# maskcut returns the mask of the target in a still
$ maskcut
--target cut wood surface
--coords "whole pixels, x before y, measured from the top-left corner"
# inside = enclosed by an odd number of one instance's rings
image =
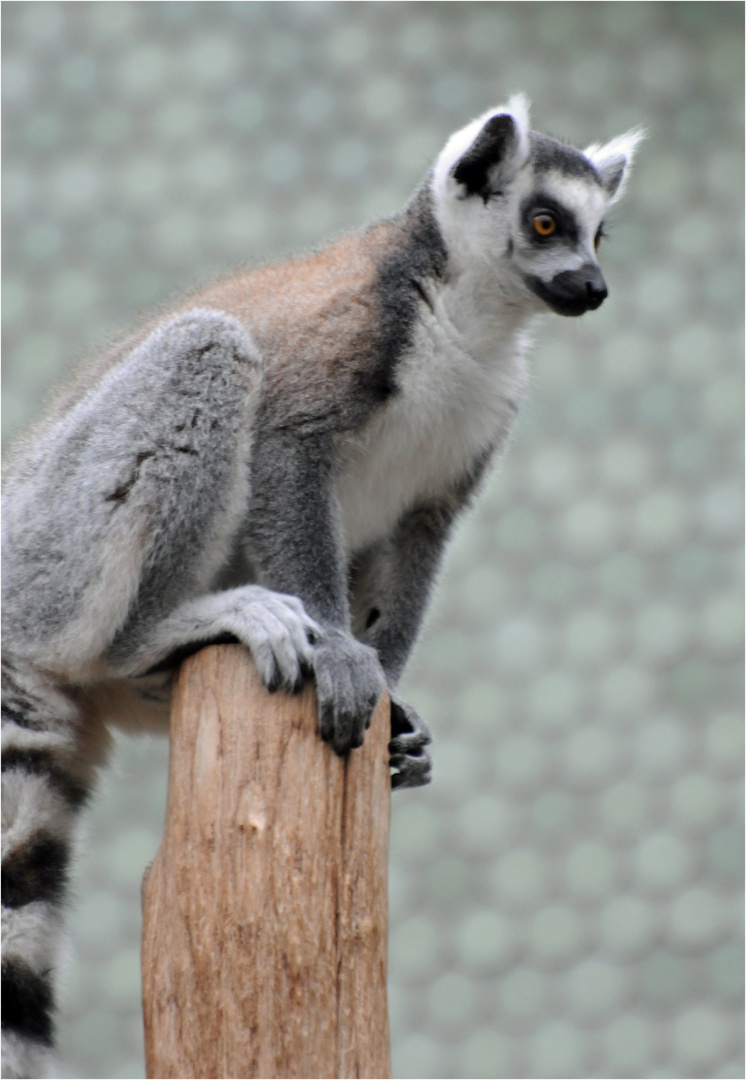
[[[388,698],[380,701],[363,747],[341,760],[318,738],[315,691],[310,683],[299,696],[265,692],[247,651],[237,645],[206,648],[183,663],[172,703],[168,806],[162,845],[143,882],[143,988],[147,1077],[216,1078],[390,1077],[386,976],[387,958],[387,871],[390,793],[388,750],[390,719]]]

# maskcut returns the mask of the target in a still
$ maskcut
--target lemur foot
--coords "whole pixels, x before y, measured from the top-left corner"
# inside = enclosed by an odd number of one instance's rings
[[[325,628],[313,651],[313,666],[315,675],[318,701],[320,735],[341,756],[362,745],[365,732],[369,726],[377,703],[386,686],[386,681],[375,650],[359,642],[348,633],[336,629]]]
[[[392,738],[389,744],[390,764],[392,770],[391,781],[392,789],[422,786],[429,783],[432,778],[432,761],[426,748],[431,742],[431,736],[428,728],[413,708],[402,700],[396,693],[391,692],[391,720]]]
[[[292,692],[299,691],[313,671],[313,644],[322,630],[306,613],[300,600],[295,597],[273,592],[255,584],[198,597],[184,603],[140,640],[133,643],[126,638],[115,642],[108,656],[111,671],[119,676],[138,677],[173,668],[188,656],[209,645],[240,642],[250,650],[263,685],[271,692],[283,688]]]
[[[306,613],[300,600],[293,596],[271,592],[257,588],[256,600],[242,607],[239,639],[249,647],[262,682],[267,690],[274,692],[281,688],[297,693],[313,671],[313,645],[322,630]]]

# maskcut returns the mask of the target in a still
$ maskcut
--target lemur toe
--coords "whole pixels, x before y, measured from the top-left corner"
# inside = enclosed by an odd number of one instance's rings
[[[432,780],[432,763],[426,747],[432,742],[429,730],[412,706],[403,701],[396,693],[391,693],[391,725],[392,737],[389,744],[390,766],[393,771],[391,778],[392,789],[423,786]]]
[[[393,770],[391,777],[391,783],[392,789],[416,787],[423,786],[431,782],[432,776],[432,764],[429,754],[421,749],[418,754],[406,755],[393,753],[390,757],[390,766]]]
[[[409,733],[403,733],[392,738],[389,744],[389,750],[391,754],[398,754],[417,756],[426,746],[430,745],[432,740],[429,732],[423,725],[422,729]]]
[[[273,694],[279,691],[282,686],[282,680],[279,671],[275,670],[274,674],[270,681],[266,687],[269,693]]]

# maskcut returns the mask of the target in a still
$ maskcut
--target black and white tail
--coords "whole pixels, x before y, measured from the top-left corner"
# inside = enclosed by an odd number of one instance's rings
[[[63,937],[62,920],[70,858],[79,811],[89,796],[93,772],[82,710],[75,701],[33,670],[4,659],[2,677],[2,1077],[47,1077],[52,1066],[56,970]]]

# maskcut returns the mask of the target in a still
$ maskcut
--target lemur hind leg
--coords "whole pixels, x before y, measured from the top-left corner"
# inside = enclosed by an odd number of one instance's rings
[[[196,311],[169,321],[127,355],[50,426],[7,484],[4,495],[3,606],[3,1076],[41,1077],[52,1067],[55,960],[62,934],[61,916],[78,812],[90,790],[95,769],[104,759],[107,729],[85,706],[99,679],[142,674],[179,648],[231,636],[250,646],[265,684],[296,686],[311,657],[308,636],[315,628],[298,601],[251,585],[212,595],[209,590],[245,517],[249,487],[251,427],[262,375],[253,346],[236,321],[214,311]]]
[[[54,1002],[53,974],[62,933],[61,916],[77,817],[105,753],[107,729],[86,705],[99,680],[139,675],[163,662],[172,651],[228,636],[248,644],[266,685],[296,687],[311,662],[309,638],[316,629],[298,600],[251,585],[216,593],[209,591],[245,518],[249,494],[252,425],[262,374],[258,356],[239,324],[222,313],[203,310],[177,317],[146,338],[66,411],[62,411],[6,486],[4,495],[3,606],[3,1076],[41,1077],[51,1068]]]
[[[183,658],[206,644],[238,640],[249,647],[264,685],[271,691],[282,688],[298,691],[312,672],[311,645],[320,630],[306,614],[300,601],[294,597],[271,592],[259,586],[248,585],[223,592],[204,596],[184,603],[165,619],[152,625],[129,625],[115,640],[108,654],[109,666],[116,674],[135,677],[175,666]]]
[[[93,391],[59,420],[34,466],[8,492],[9,543],[4,590],[10,639],[22,646],[29,658],[76,681],[88,681],[104,668],[104,675],[140,675],[189,643],[234,637],[251,648],[265,684],[295,686],[310,659],[307,633],[314,630],[297,600],[251,586],[210,595],[212,584],[245,520],[249,495],[252,430],[262,379],[261,361],[238,321],[217,311],[195,310],[171,319],[110,370]],[[47,631],[39,641],[38,627]]]
[[[123,498],[136,504],[140,484],[152,522],[157,512],[157,529],[129,614],[107,651],[107,664],[114,674],[138,675],[168,663],[172,653],[179,658],[195,644],[235,639],[249,646],[265,686],[298,689],[311,667],[310,640],[318,629],[298,600],[251,584],[216,593],[204,593],[228,557],[231,546],[246,517],[249,492],[250,445],[261,371],[248,338],[232,317],[201,310],[173,321],[157,334],[157,349],[170,355],[166,366],[174,381],[163,387],[162,422],[149,426],[150,447],[141,452],[138,473]]]

